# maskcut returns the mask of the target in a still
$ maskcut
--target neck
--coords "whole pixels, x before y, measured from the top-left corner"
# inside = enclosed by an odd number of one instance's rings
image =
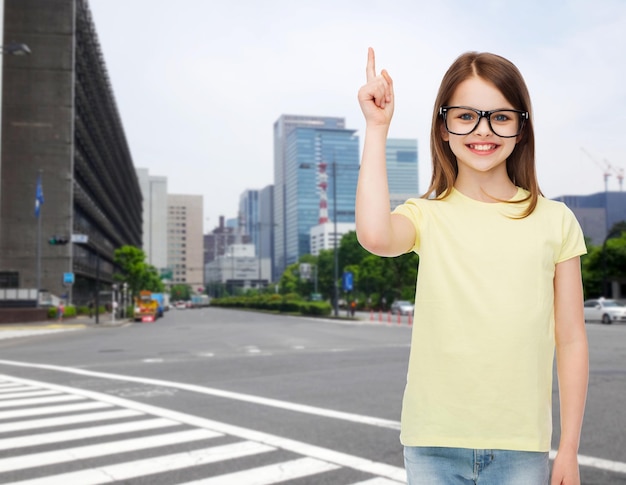
[[[484,202],[497,202],[511,199],[517,192],[517,187],[512,183],[505,171],[502,173],[475,173],[467,174],[459,173],[455,182],[454,187],[461,193],[470,198]]]

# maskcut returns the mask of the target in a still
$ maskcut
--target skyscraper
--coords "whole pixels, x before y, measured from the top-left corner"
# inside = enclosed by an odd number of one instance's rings
[[[167,217],[168,213],[167,208],[167,177],[149,175],[148,169],[144,168],[136,168],[136,171],[143,198],[143,222],[142,239],[143,243],[142,248],[146,255],[147,262],[162,272],[167,269]]]
[[[239,204],[239,210],[240,226],[244,233],[250,235],[253,243],[258,247],[258,229],[257,231],[259,220],[259,190],[255,190],[247,189],[240,195]]]
[[[418,177],[418,162],[417,139],[398,139],[388,138],[386,146],[386,154],[387,170],[391,210],[411,197],[415,197],[419,196]]]
[[[274,255],[274,277],[279,277],[287,266],[297,261],[301,255],[310,253],[310,228],[318,224],[320,217],[320,183],[324,169],[327,173],[328,215],[332,221],[336,216],[337,222],[354,222],[354,205],[359,166],[359,140],[354,130],[346,129],[344,118],[283,115],[274,123],[274,222],[275,226]]]

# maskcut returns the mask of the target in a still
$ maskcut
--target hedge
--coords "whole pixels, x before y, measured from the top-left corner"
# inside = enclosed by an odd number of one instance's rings
[[[331,314],[332,308],[330,304],[326,302],[300,300],[291,295],[284,296],[273,294],[274,295],[236,296],[217,298],[213,298],[210,305],[222,307],[255,309],[273,312],[320,316],[327,316]]]

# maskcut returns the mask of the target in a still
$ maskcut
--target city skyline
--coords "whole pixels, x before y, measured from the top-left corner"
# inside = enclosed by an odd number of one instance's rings
[[[205,230],[217,226],[220,213],[235,218],[239,194],[248,189],[259,189],[272,183],[273,152],[271,131],[274,120],[283,113],[346,118],[346,124],[363,137],[364,125],[355,94],[363,83],[367,46],[376,48],[378,68],[388,68],[395,81],[397,105],[389,137],[418,139],[420,192],[424,192],[430,178],[429,134],[432,105],[440,79],[454,58],[466,50],[492,51],[508,57],[519,66],[528,83],[535,111],[538,174],[541,188],[548,198],[569,194],[587,194],[604,191],[604,161],[625,168],[626,158],[620,132],[626,100],[621,84],[626,68],[621,51],[626,44],[626,3],[613,1],[552,3],[533,1],[516,4],[493,0],[477,9],[459,0],[432,2],[392,1],[384,15],[367,3],[348,1],[338,3],[325,0],[308,5],[275,0],[262,4],[244,0],[230,4],[187,0],[177,3],[160,0],[124,2],[124,15],[119,15],[120,1],[90,0],[96,27],[135,165],[168,177],[172,191],[204,194]],[[619,190],[615,175],[609,178],[608,190]]]

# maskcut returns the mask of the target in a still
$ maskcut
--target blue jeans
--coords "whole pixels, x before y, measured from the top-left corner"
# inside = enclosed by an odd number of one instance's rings
[[[407,473],[408,485],[547,485],[549,480],[549,459],[548,452],[529,452],[523,451],[489,450],[439,447],[413,447],[405,446],[404,451],[404,460]]]

